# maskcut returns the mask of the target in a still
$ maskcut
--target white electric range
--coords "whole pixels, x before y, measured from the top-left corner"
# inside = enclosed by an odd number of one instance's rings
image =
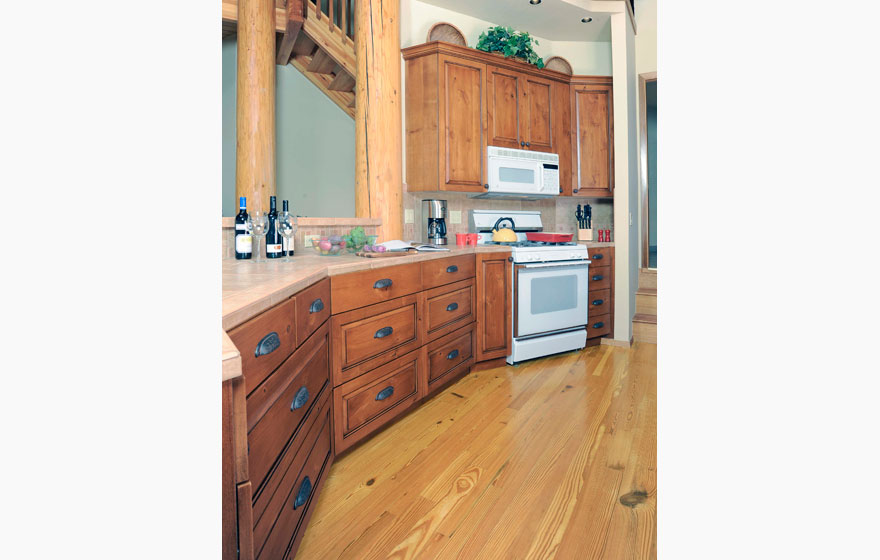
[[[584,348],[586,344],[588,313],[588,271],[590,263],[586,246],[573,243],[545,243],[526,240],[526,233],[543,231],[540,211],[516,211],[472,210],[469,217],[470,232],[480,233],[478,244],[492,244],[511,246],[512,274],[512,353],[506,358],[509,364],[552,354]],[[491,231],[499,227],[510,227],[517,234],[517,242],[505,243],[493,243]]]

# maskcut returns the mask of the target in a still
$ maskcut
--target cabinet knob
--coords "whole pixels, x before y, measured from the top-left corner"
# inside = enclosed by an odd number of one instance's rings
[[[308,476],[306,476],[301,483],[299,490],[297,493],[293,506],[294,510],[300,507],[305,504],[311,494],[312,486],[311,482]]]
[[[602,275],[594,275],[592,278],[593,281],[600,281],[605,277]]]
[[[460,350],[456,349],[447,354],[447,360],[451,360],[454,359],[459,356],[459,351]]]
[[[526,143],[523,141],[520,142],[521,146],[521,147],[525,147]]]
[[[595,260],[599,260],[603,259],[604,255],[600,253],[601,254],[596,254],[591,257],[591,259]]]
[[[309,313],[311,314],[322,311],[324,309],[324,305],[322,299],[318,298],[312,302],[309,309]]]
[[[489,185],[487,182],[485,185],[484,183],[484,187],[485,189],[489,189]]]
[[[604,326],[604,322],[598,322],[594,324],[593,323],[593,328],[598,329],[603,327]]]
[[[374,338],[383,338],[392,334],[393,332],[393,328],[389,326],[387,326],[380,329],[374,334]]]
[[[526,142],[525,145],[526,147],[530,147],[530,142]]]
[[[453,273],[458,272],[458,268],[456,265],[452,265],[448,267],[447,266],[446,271],[448,273]]]
[[[450,312],[455,310],[458,309],[458,304],[455,302],[451,303],[446,307],[446,310]]]
[[[575,193],[579,192],[579,189],[578,188],[574,188],[573,191]]]
[[[258,357],[269,354],[276,350],[281,344],[280,338],[277,332],[271,332],[260,340],[255,350],[255,357]]]
[[[381,289],[386,288],[392,286],[393,282],[391,279],[381,279],[375,282],[373,286],[374,289]]]
[[[593,300],[592,305],[597,306],[601,305],[605,302],[604,301],[603,299],[596,299],[598,300]]]
[[[304,386],[298,390],[292,403],[290,408],[291,412],[298,409],[303,407],[308,401],[310,395],[306,387]]]
[[[377,394],[375,398],[376,401],[380,401],[388,398],[393,395],[394,390],[394,386],[388,386]]]

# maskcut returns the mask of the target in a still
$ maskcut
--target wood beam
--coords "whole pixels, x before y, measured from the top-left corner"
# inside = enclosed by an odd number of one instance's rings
[[[286,28],[277,53],[276,63],[282,65],[286,65],[290,58],[295,43],[304,22],[303,7],[302,2],[296,0],[288,1]]]
[[[275,24],[275,6],[273,0],[240,0],[238,4],[237,91],[236,119],[237,133],[236,156],[236,197],[246,196],[249,212],[269,210],[269,197],[275,194]]]
[[[327,52],[320,48],[314,53],[314,56],[306,69],[310,72],[314,72],[322,74],[331,74],[336,66],[337,65],[335,61]]]
[[[328,87],[330,90],[350,92],[353,91],[355,84],[355,79],[344,70],[340,68],[337,68],[337,72],[334,78]]]
[[[379,240],[403,239],[402,200],[402,129],[400,97],[401,77],[401,61],[399,37],[399,0],[358,0],[355,4],[354,19],[355,23],[356,81],[355,129],[356,135],[355,191],[356,217],[381,217],[383,225],[378,228]]]

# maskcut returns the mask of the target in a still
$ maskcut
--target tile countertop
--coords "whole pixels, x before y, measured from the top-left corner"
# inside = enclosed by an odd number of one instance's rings
[[[374,268],[378,268],[478,252],[507,252],[511,249],[506,246],[485,245],[461,247],[451,244],[448,251],[425,252],[399,257],[377,258],[365,258],[348,254],[334,257],[325,257],[309,251],[292,257],[290,263],[285,263],[281,260],[259,263],[226,259],[222,261],[223,273],[222,280],[223,380],[240,375],[240,356],[225,332],[237,326],[309,286],[326,277]],[[614,243],[600,243],[586,242],[581,244],[593,248],[614,246]]]

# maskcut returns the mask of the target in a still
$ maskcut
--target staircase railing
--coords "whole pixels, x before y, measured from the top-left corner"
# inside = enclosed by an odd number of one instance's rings
[[[353,16],[355,0],[304,0],[309,18],[314,18],[320,21],[326,21],[331,32],[337,35],[345,42],[353,47],[354,29],[354,20]]]

